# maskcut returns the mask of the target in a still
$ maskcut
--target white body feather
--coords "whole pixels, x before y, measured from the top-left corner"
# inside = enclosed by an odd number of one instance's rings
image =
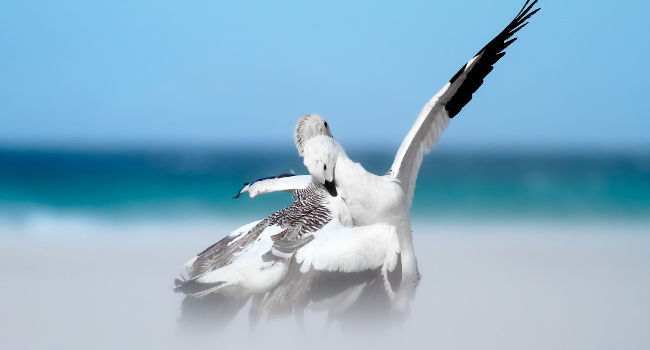
[[[305,163],[312,162],[311,156],[322,157],[323,148],[337,153],[334,179],[340,196],[350,210],[355,228],[359,236],[348,235],[348,244],[354,245],[355,240],[367,240],[366,245],[377,244],[382,250],[385,245],[390,245],[397,243],[392,249],[401,255],[402,265],[402,278],[399,289],[391,297],[391,305],[394,312],[399,313],[408,311],[408,302],[413,297],[417,280],[417,264],[413,248],[410,222],[406,198],[398,180],[389,176],[378,176],[368,172],[359,164],[349,159],[339,144],[331,138],[324,136],[317,136],[306,142],[304,151]],[[325,260],[329,263],[321,269],[334,269],[339,267],[335,259]],[[373,263],[374,255],[365,256],[366,252],[357,252],[364,260],[365,264]],[[386,261],[386,267],[392,271],[392,261]],[[379,244],[379,240],[388,240],[383,244]],[[377,237],[373,237],[372,232],[376,233]],[[311,254],[319,254],[316,250]],[[318,152],[311,151],[318,148]],[[367,231],[362,227],[369,227]],[[389,286],[387,290],[391,295]],[[373,248],[368,250],[373,253]],[[389,231],[385,228],[390,227]]]
[[[273,245],[272,236],[280,233],[283,229],[276,225],[268,227],[262,232],[257,240],[245,247],[242,251],[235,254],[235,258],[232,263],[221,268],[205,273],[196,280],[201,283],[215,283],[222,282],[224,283],[204,294],[218,291],[227,296],[240,298],[265,293],[277,285],[283,277],[286,270],[286,264],[280,261],[263,261],[262,256],[269,251]]]

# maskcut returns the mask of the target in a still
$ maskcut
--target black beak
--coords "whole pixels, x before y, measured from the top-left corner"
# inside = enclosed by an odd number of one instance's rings
[[[332,197],[336,197],[338,194],[335,185],[335,181],[330,182],[326,180],[324,185],[328,192]]]

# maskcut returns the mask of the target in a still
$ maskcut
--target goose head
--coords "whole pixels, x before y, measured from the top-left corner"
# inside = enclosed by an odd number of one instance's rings
[[[330,194],[334,197],[338,195],[336,188],[335,170],[338,157],[344,152],[340,145],[330,137],[323,135],[319,135],[311,138],[305,142],[303,151],[304,163],[312,177],[312,182],[324,186]]]
[[[313,137],[321,135],[326,136],[331,138],[332,136],[329,126],[326,120],[316,114],[306,114],[299,119],[296,125],[294,136],[295,143],[300,156],[304,156],[304,146],[307,141]]]

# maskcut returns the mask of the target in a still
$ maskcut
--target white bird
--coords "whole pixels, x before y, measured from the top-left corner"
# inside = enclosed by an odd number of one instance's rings
[[[514,20],[456,73],[451,79],[424,107],[398,150],[390,170],[383,176],[377,176],[366,171],[361,165],[350,160],[340,146],[330,137],[323,135],[312,137],[304,145],[304,161],[312,176],[305,176],[329,188],[333,184],[351,211],[354,227],[383,223],[396,228],[399,244],[398,255],[401,279],[389,299],[391,315],[405,315],[419,279],[415,254],[413,248],[409,214],[419,169],[424,155],[431,151],[450,122],[471,99],[473,94],[481,85],[494,64],[505,54],[505,49],[517,39],[512,36],[527,24],[527,20],[540,9],[532,10],[538,0],[527,1]],[[274,294],[284,285],[304,283],[304,275],[289,273],[264,301],[262,308],[268,310],[276,299],[291,303],[298,303],[286,295],[274,299]],[[282,184],[272,178],[258,184],[255,193],[250,193],[252,198],[255,194],[283,190]],[[295,190],[300,181],[296,176],[285,190]],[[327,170],[317,177],[319,169],[325,165]],[[247,191],[243,189],[240,194]]]
[[[321,229],[304,235],[285,235],[273,243],[272,255],[289,261],[288,272],[277,287],[271,290],[262,303],[260,311],[272,317],[285,316],[294,313],[300,320],[304,309],[309,308],[329,311],[331,317],[340,314],[356,303],[359,298],[367,299],[368,293],[372,293],[373,306],[388,306],[399,288],[402,280],[402,253],[397,228],[390,223],[378,222],[373,224],[352,226],[352,215],[347,205],[346,196],[338,192],[340,186],[335,186],[335,169],[341,157],[347,158],[343,149],[330,136],[318,135],[310,138],[304,144],[304,162],[312,176],[312,185],[326,189],[330,198],[330,203],[338,203],[339,218],[332,220]]]
[[[338,295],[353,287],[367,284],[375,280],[379,281],[388,288],[390,284],[389,278],[398,265],[398,243],[395,227],[381,224],[353,228],[350,211],[331,185],[322,181],[313,181],[308,187],[296,191],[294,201],[290,206],[271,215],[265,219],[243,226],[197,255],[184,266],[186,278],[175,280],[175,291],[188,295],[183,304],[181,320],[188,324],[196,320],[199,312],[199,322],[207,320],[225,326],[252,297],[252,303],[250,312],[251,326],[255,325],[260,317],[260,304],[266,293],[274,289],[284,277],[290,261],[295,261],[314,274],[325,275],[337,272],[366,272],[366,278],[362,281],[339,283],[332,281],[338,287],[327,292],[321,292],[322,299],[328,299],[329,310],[343,309],[340,305],[353,302],[355,295],[345,298]],[[303,144],[315,135],[332,139],[326,122],[317,115],[307,115],[300,119],[296,128],[296,143],[299,153],[303,153]],[[315,179],[331,176],[331,172],[323,171],[319,168],[312,171]],[[298,292],[288,294],[293,301],[304,294]],[[266,307],[265,311],[275,317],[281,313]],[[291,307],[299,315],[304,307]]]
[[[240,193],[248,192],[252,195],[281,190],[296,191],[296,199],[292,205],[251,226],[244,227],[201,253],[187,265],[189,280],[176,282],[176,290],[194,296],[218,295],[238,299],[235,308],[252,296],[254,301],[251,311],[255,320],[258,316],[257,305],[267,313],[298,312],[308,306],[326,305],[326,309],[339,312],[351,307],[360,300],[370,285],[381,285],[380,289],[387,296],[388,314],[405,315],[419,279],[408,214],[422,157],[431,150],[452,118],[467,104],[495,63],[505,54],[504,49],[517,39],[510,39],[538,9],[532,10],[537,1],[527,2],[514,20],[455,74],[452,78],[424,107],[399,149],[392,166],[385,176],[377,176],[369,173],[360,165],[350,160],[340,146],[332,140],[328,125],[323,121],[309,137],[302,138],[296,128],[296,145],[312,175],[305,177],[285,177],[265,179],[242,189]],[[366,281],[355,278],[365,273],[371,273]],[[340,286],[322,293],[322,287]],[[343,276],[353,276],[351,284]],[[319,167],[330,163],[330,169]],[[373,252],[367,258],[363,252]]]

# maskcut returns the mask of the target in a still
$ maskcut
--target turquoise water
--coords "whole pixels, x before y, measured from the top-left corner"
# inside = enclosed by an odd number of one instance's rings
[[[289,204],[292,196],[285,193],[268,194],[251,200],[247,197],[233,198],[244,182],[267,176],[294,171],[299,174],[306,172],[295,150],[193,150],[30,150],[0,149],[0,220],[23,220],[34,213],[67,214],[114,219],[169,219],[203,217],[222,219],[244,219],[266,215]],[[636,154],[591,154],[460,152],[433,152],[425,158],[418,180],[412,211],[413,219],[454,220],[521,218],[576,220],[597,218],[606,219],[645,220],[650,217],[650,156]],[[384,174],[393,162],[391,152],[348,152],[351,157],[376,174]]]

